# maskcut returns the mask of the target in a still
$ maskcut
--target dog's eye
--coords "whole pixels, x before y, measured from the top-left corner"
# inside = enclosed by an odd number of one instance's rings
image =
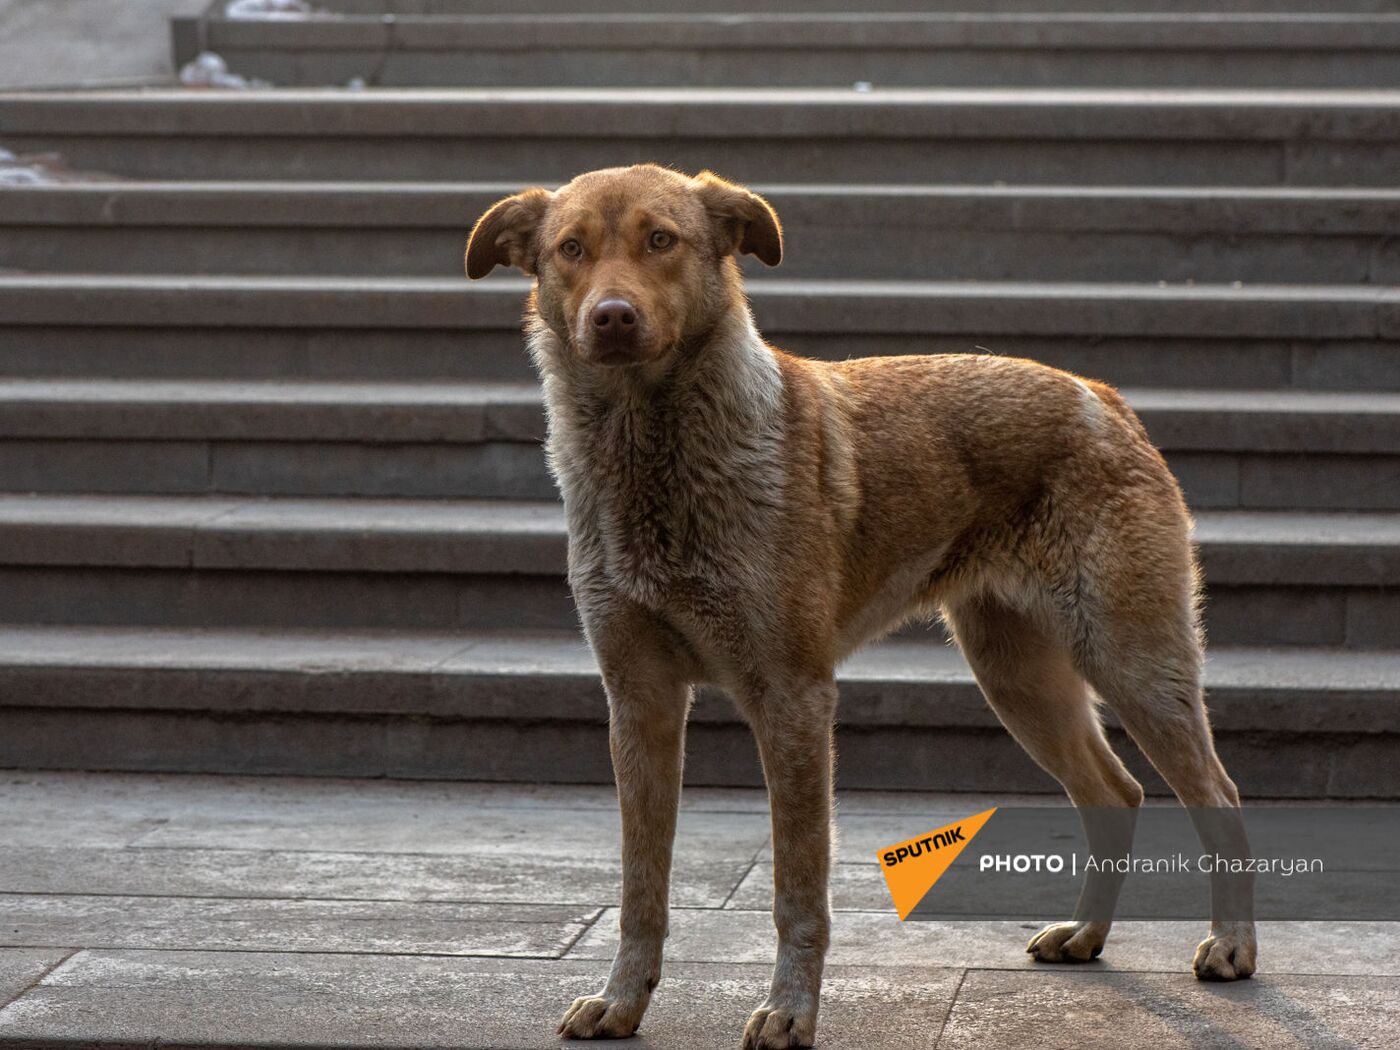
[[[651,250],[658,251],[668,248],[673,244],[675,239],[669,232],[662,230],[656,230],[650,236],[648,244]]]
[[[581,257],[583,253],[582,247],[579,241],[571,238],[563,242],[559,247],[559,251],[566,257],[572,259],[577,259]]]

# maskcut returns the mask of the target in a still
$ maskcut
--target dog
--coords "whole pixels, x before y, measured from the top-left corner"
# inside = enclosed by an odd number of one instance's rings
[[[812,1046],[831,922],[828,897],[836,667],[847,654],[918,616],[943,618],[993,710],[1031,757],[1061,783],[1075,806],[1135,811],[1144,791],[1106,742],[1095,698],[1109,706],[1186,807],[1221,809],[1241,837],[1238,792],[1216,755],[1202,696],[1199,582],[1186,507],[1178,485],[1136,416],[1112,387],[1029,361],[983,354],[866,358],[831,363],[792,356],[763,342],[748,308],[736,254],[776,266],[784,255],[780,220],[764,198],[707,171],[693,177],[651,164],[584,173],[557,191],[534,187],[495,203],[472,228],[464,259],[471,279],[509,265],[536,279],[524,314],[528,348],[541,379],[548,420],[547,454],[567,511],[569,584],[605,686],[623,835],[620,944],[604,989],[569,1005],[557,1029],[565,1037],[626,1037],[636,1031],[661,974],[685,727],[694,687],[713,683],[730,695],[755,735],[770,797],[778,949],[769,994],[746,1023],[744,1048]],[[1210,934],[1195,951],[1194,972],[1204,980],[1245,978],[1255,969],[1255,926],[1213,910]],[[1043,962],[1087,961],[1100,953],[1111,925],[1101,917],[1051,924],[1026,949]]]

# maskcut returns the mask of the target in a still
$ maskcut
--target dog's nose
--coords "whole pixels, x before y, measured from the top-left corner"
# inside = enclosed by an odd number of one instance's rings
[[[591,321],[597,334],[610,337],[624,337],[630,335],[635,331],[637,323],[637,313],[632,304],[623,299],[614,298],[601,301],[591,311]]]

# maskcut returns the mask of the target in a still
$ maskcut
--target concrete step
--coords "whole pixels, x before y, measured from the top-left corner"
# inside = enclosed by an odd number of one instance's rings
[[[76,169],[145,178],[422,180],[563,181],[581,170],[638,161],[655,161],[694,171],[706,166],[749,182],[857,182],[862,183],[977,182],[1097,184],[1390,185],[1400,160],[1400,92],[1287,90],[893,89],[862,92],[830,89],[501,89],[353,92],[302,90],[235,92],[175,91],[0,94],[0,144],[19,153],[57,151]]]
[[[607,783],[611,780],[606,734],[606,706],[592,656],[574,632],[475,632],[429,633],[6,627],[0,638],[0,766],[240,773],[274,773]],[[1400,736],[1395,731],[1400,692],[1400,653],[1213,647],[1205,673],[1217,744],[1241,790],[1253,797],[1400,797]],[[895,641],[860,652],[842,668],[838,734],[839,780],[844,787],[1016,792],[1056,790],[1053,782],[1024,756],[985,706],[960,655],[952,648]],[[691,714],[686,769],[690,784],[756,784],[760,775],[747,729],[722,696],[705,691]],[[1120,752],[1156,794],[1165,789],[1110,717],[1110,731]]]
[[[1281,387],[1400,390],[1400,288],[1375,286],[1171,285],[1085,283],[790,280],[771,278],[749,283],[759,325],[773,342],[797,353],[835,359],[864,355],[971,351],[977,347],[1030,357],[1126,386]],[[57,274],[0,276],[0,376],[326,377],[526,379],[531,376],[518,325],[529,283],[506,277],[471,283],[462,278],[332,278]]]
[[[565,629],[577,622],[564,581],[565,545],[562,509],[551,502],[42,495],[0,495],[0,622],[129,625],[411,628],[420,629],[488,628]],[[1400,648],[1400,514],[1232,511],[1199,513],[1196,534],[1208,583],[1207,626],[1220,644],[1345,646],[1351,648]],[[916,636],[937,641],[942,634],[920,628]]]
[[[1393,14],[1317,13],[1278,14],[969,12],[849,13],[724,13],[505,15],[374,13],[298,21],[209,18],[202,23],[203,46],[224,56],[233,70],[281,85],[342,85],[357,76],[376,86],[585,86],[849,86],[861,81],[887,86],[1110,86],[1357,87],[1400,86],[1400,19]],[[176,31],[177,66],[192,59],[201,42],[198,32]]]
[[[535,383],[21,379],[0,381],[0,491],[409,497],[553,498],[555,491],[538,444],[545,434],[541,398]],[[1400,510],[1400,396],[1394,393],[1125,389],[1197,508]]]
[[[320,0],[316,9],[340,15],[451,16],[474,15],[610,13],[647,14],[732,13],[849,12],[849,0],[761,0],[757,4],[740,0]],[[1078,12],[1133,13],[1153,12],[1218,14],[1298,12],[1315,13],[1324,7],[1328,12],[1395,13],[1394,0],[1275,0],[1074,0],[1069,5],[1059,0],[984,0],[974,8],[979,12],[1060,14],[1067,9]],[[968,0],[878,0],[878,12],[966,12],[974,7]]]
[[[1393,189],[839,185],[777,185],[755,186],[774,204],[783,220],[786,248],[782,275],[801,277],[958,280],[1076,280],[1400,284],[1400,241],[1389,234],[1400,226],[1400,192]],[[104,182],[36,186],[0,193],[0,269],[53,272],[446,276],[460,272],[467,226],[496,200],[521,188],[511,183],[296,183]]]

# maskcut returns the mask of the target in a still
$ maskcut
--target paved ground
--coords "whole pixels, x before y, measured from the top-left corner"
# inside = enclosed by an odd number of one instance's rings
[[[599,985],[616,938],[618,823],[609,789],[287,779],[0,773],[0,1005],[0,1046],[385,1047],[554,1047],[553,1024],[562,1005]],[[1018,923],[899,923],[888,906],[873,849],[999,801],[969,796],[853,793],[841,799],[842,862],[835,883],[836,925],[820,1033],[822,1047],[1363,1048],[1393,1047],[1400,1011],[1400,928],[1389,924],[1275,924],[1261,929],[1261,973],[1247,984],[1212,986],[1196,983],[1185,969],[1201,925],[1152,922],[1120,926],[1104,962],[1069,970],[1032,966],[1020,949],[1031,927]],[[735,1047],[748,1012],[764,993],[772,948],[767,821],[763,796],[751,790],[688,791],[679,835],[668,972],[635,1045],[659,1048]]]

